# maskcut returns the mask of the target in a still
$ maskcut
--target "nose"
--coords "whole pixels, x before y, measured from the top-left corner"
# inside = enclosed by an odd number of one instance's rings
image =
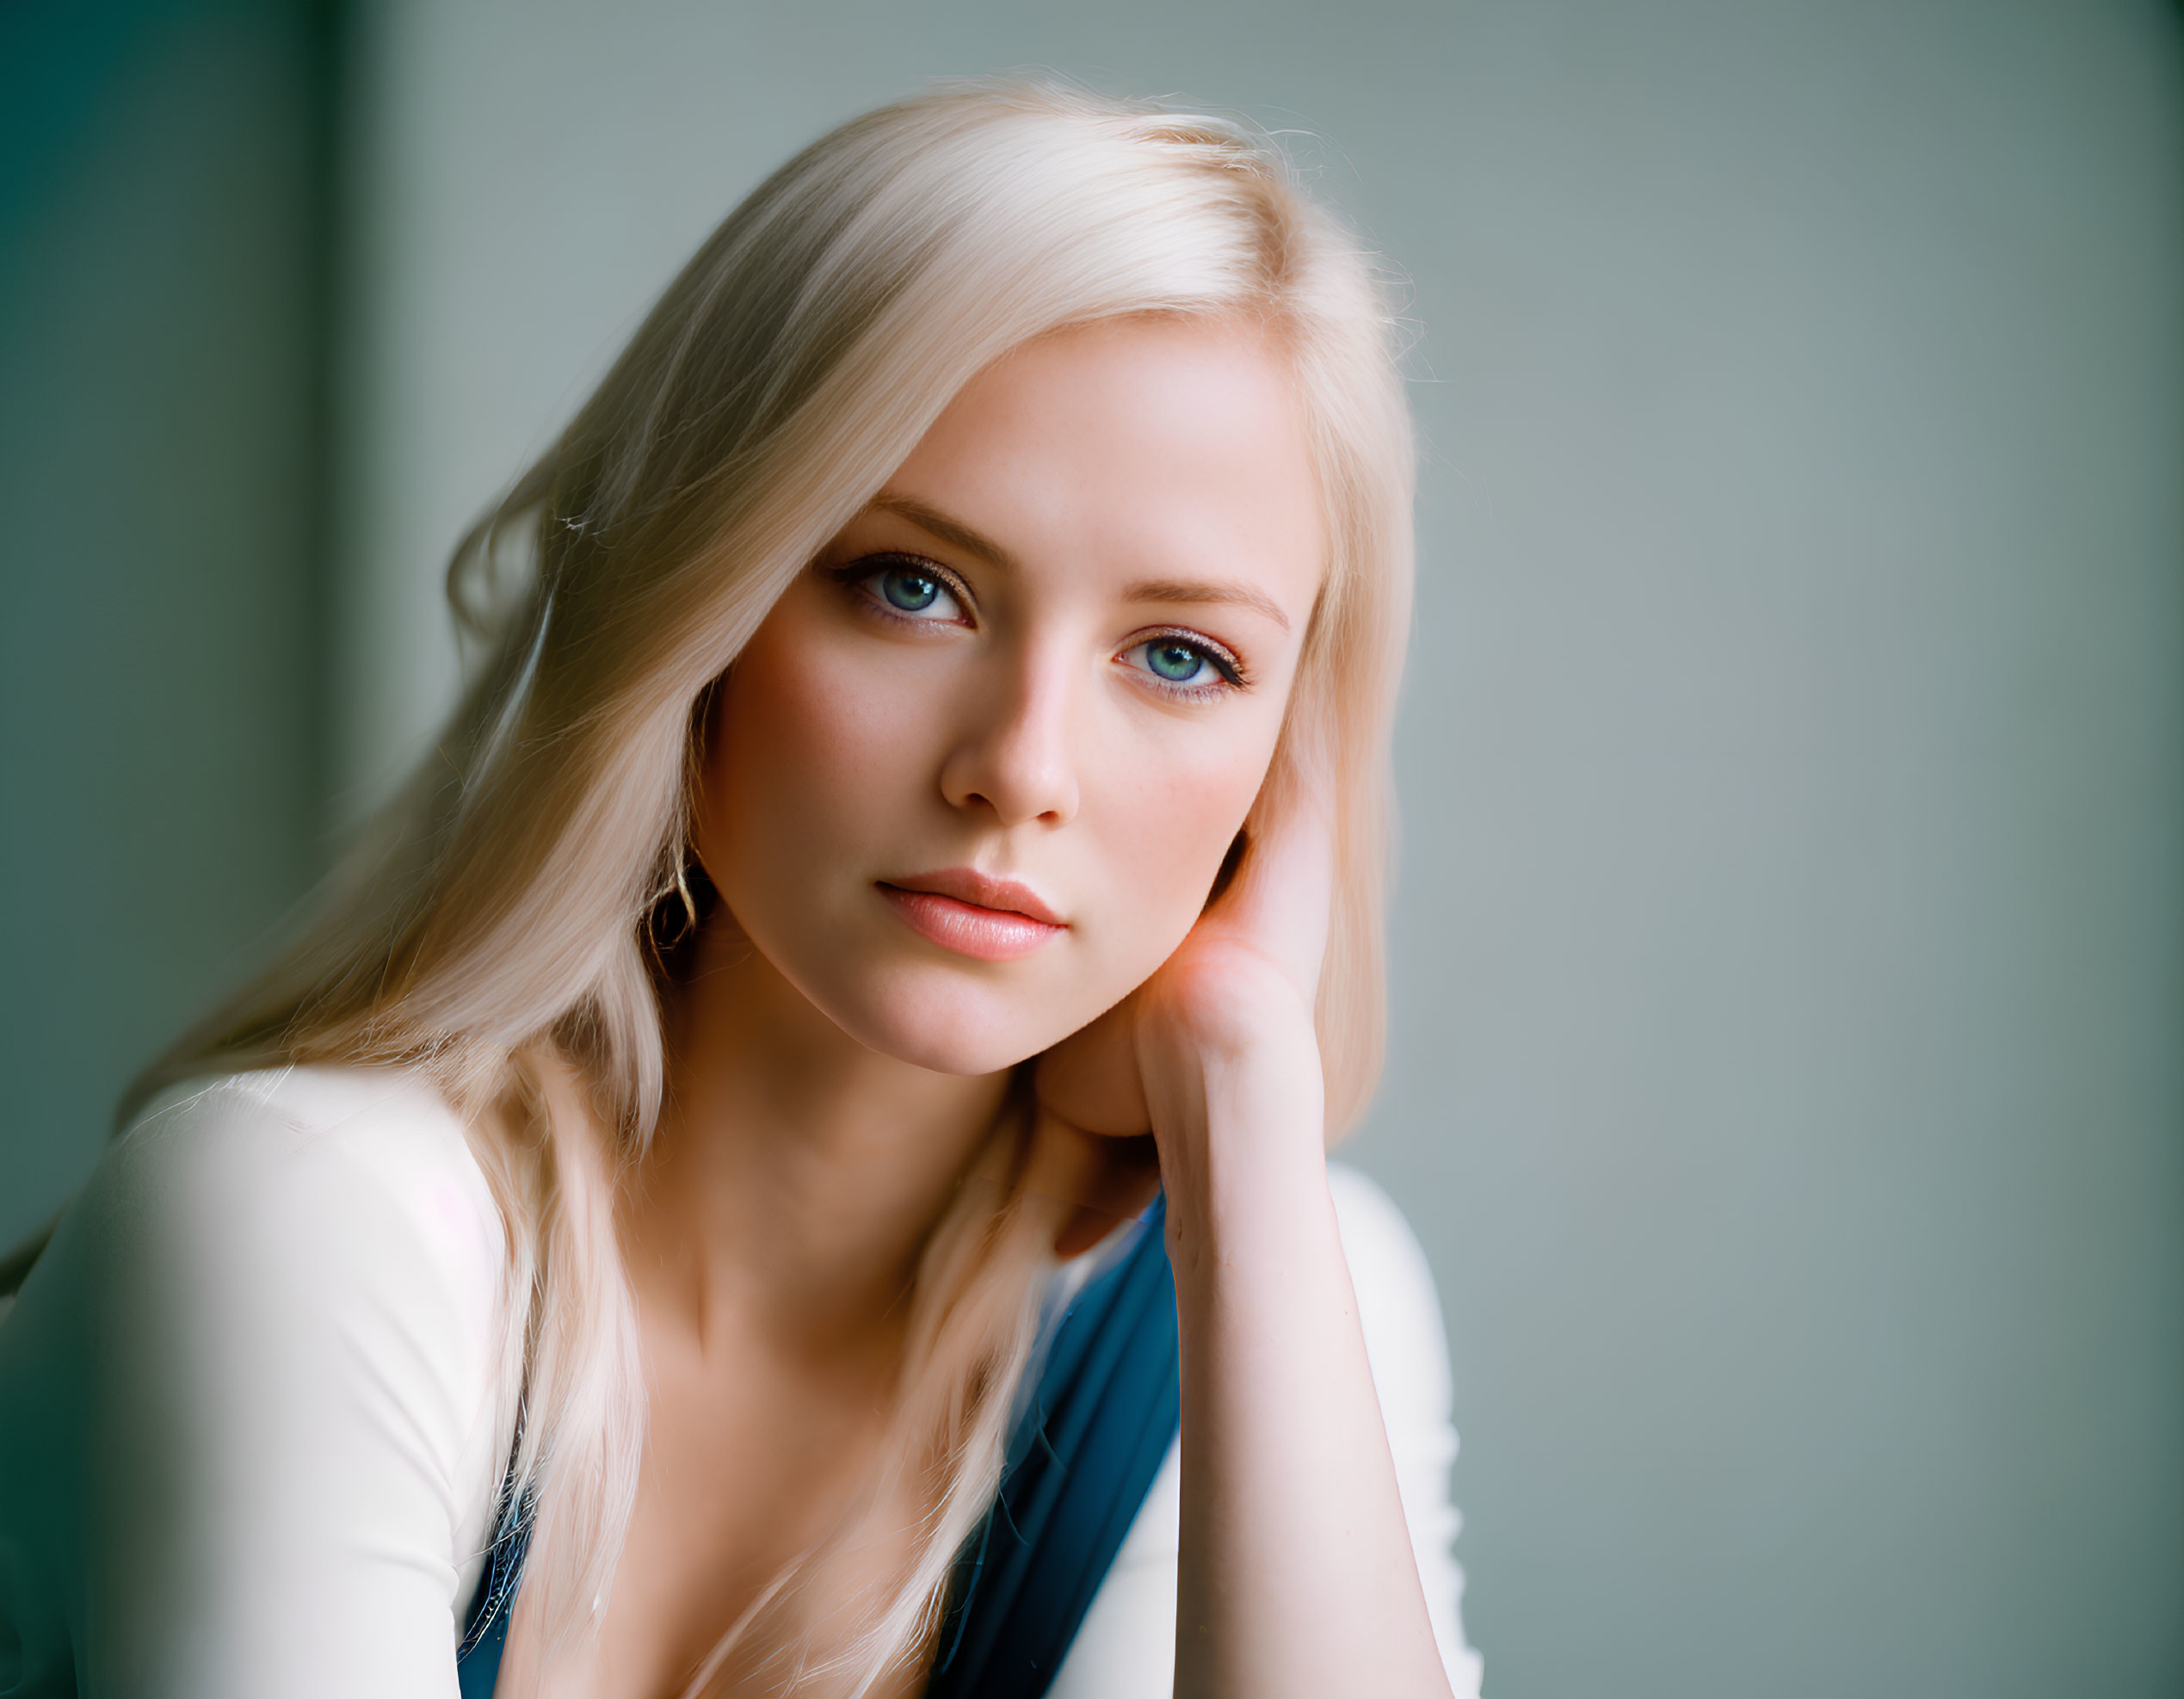
[[[964,704],[964,725],[941,769],[941,787],[947,801],[959,810],[990,810],[999,824],[1009,827],[1033,822],[1060,826],[1075,817],[1079,801],[1077,765],[1070,749],[1072,705],[1067,668],[1056,657],[1042,661],[1035,652],[996,674],[991,689]]]

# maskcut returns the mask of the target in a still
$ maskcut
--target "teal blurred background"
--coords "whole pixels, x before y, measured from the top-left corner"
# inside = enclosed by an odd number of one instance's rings
[[[1053,65],[1122,91],[1185,95],[1294,130],[1316,180],[1414,281],[1414,399],[1425,437],[1421,609],[1400,743],[1405,823],[1391,1072],[1356,1154],[1410,1212],[1439,1273],[1457,1365],[1467,1620],[1496,1699],[2178,1695],[2184,1678],[2184,32],[2173,4],[1630,0],[1190,3],[401,0],[348,9],[299,0],[6,0],[0,40],[0,1241],[50,1214],[88,1170],[133,1066],[262,954],[348,821],[427,743],[455,667],[435,585],[456,530],[549,435],[695,240],[774,163],[833,121],[937,75]]]

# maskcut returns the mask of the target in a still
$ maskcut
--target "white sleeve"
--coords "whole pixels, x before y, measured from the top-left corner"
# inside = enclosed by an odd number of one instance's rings
[[[503,1390],[500,1326],[503,1260],[498,1215],[453,1114],[421,1079],[395,1069],[301,1069],[225,1079],[165,1098],[110,1151],[0,1330],[0,1564],[32,1663],[69,1658],[85,1699],[455,1698],[455,1620],[475,1580],[512,1412]]]
[[[1330,1164],[1330,1180],[1375,1386],[1387,1431],[1407,1522],[1438,1646],[1457,1699],[1477,1699],[1482,1677],[1481,1659],[1465,1640],[1460,1614],[1464,1575],[1451,1550],[1462,1519],[1452,1499],[1450,1477],[1459,1444],[1453,1420],[1453,1383],[1447,1338],[1433,1276],[1420,1244],[1395,1202],[1366,1175],[1342,1164]]]
[[[1435,1288],[1422,1249],[1399,1209],[1372,1180],[1343,1165],[1330,1164],[1330,1182],[1370,1362],[1432,1625],[1456,1699],[1478,1699],[1482,1675],[1481,1658],[1465,1641],[1459,1610],[1464,1577],[1449,1548],[1461,1525],[1448,1488],[1457,1448],[1448,1353]],[[1049,1699],[1167,1699],[1172,1690],[1180,1541],[1181,1467],[1179,1443],[1171,1448],[1049,1691]]]

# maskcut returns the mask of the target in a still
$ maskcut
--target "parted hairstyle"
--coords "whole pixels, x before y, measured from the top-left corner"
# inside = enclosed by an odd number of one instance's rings
[[[649,1141],[663,1092],[662,940],[690,901],[693,793],[711,690],[789,583],[874,495],[968,380],[1014,348],[1059,328],[1138,314],[1243,318],[1263,327],[1292,364],[1323,500],[1330,553],[1262,806],[1280,793],[1301,731],[1324,741],[1336,782],[1334,907],[1317,1013],[1333,1132],[1354,1120],[1378,1074],[1384,1026],[1382,916],[1389,850],[1391,715],[1410,612],[1413,451],[1388,292],[1357,240],[1304,193],[1283,151],[1244,125],[1036,81],[948,85],[857,118],[805,148],[740,204],[673,281],[573,423],[461,541],[447,573],[453,613],[481,660],[442,737],[331,875],[300,937],[263,975],[146,1070],[130,1101],[207,1072],[301,1062],[404,1065],[428,1071],[457,1109],[503,1214],[509,1251],[503,1374],[521,1404],[508,1516],[528,1519],[529,1555],[509,1657],[535,1692],[578,1685],[633,1498],[645,1422],[635,1317],[615,1226],[615,1186]],[[694,1694],[733,1672],[854,1694],[929,1653],[953,1552],[990,1501],[1058,1226],[1053,1209],[1013,1182],[963,1189],[919,1263],[889,1479],[873,1484],[866,1512],[916,1529],[909,1567],[828,1602],[830,1551],[809,1553],[766,1591],[691,1683]],[[1019,1114],[996,1128],[996,1147],[1017,1152],[1027,1136]]]

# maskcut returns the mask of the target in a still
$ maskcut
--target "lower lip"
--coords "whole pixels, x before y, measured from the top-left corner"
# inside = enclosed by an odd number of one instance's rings
[[[1067,929],[1011,911],[990,909],[935,893],[908,891],[884,884],[878,887],[909,926],[932,942],[952,952],[978,960],[998,961],[1016,960],[1033,953]]]

